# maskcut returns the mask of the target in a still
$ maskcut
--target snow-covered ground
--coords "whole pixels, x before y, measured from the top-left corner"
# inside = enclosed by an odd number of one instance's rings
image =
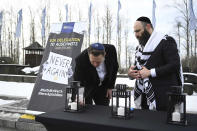
[[[39,70],[40,66],[37,66],[32,68],[30,67],[26,67],[23,69],[21,70],[24,72],[26,73],[24,74],[28,74],[32,73],[37,74]]]
[[[10,82],[0,81],[0,96],[11,96],[24,97],[28,99],[30,99],[32,91],[33,91],[34,83],[28,83]],[[195,93],[191,96],[187,96],[186,99],[186,108],[188,112],[196,112],[197,114],[197,103],[196,105],[197,98],[197,94]],[[129,78],[117,78],[116,84],[126,84],[130,87],[133,87],[135,82],[134,80],[129,80]],[[13,100],[4,100],[0,99],[0,105],[8,104],[13,102]],[[134,107],[134,101],[133,94],[132,92],[131,101],[131,106]]]
[[[6,95],[10,96],[25,97],[25,98],[30,99],[32,91],[33,91],[34,83],[28,83],[16,82],[12,82],[0,81],[0,96],[4,96]]]
[[[4,100],[0,99],[0,105],[10,104],[11,103],[16,102],[13,100]]]
[[[186,111],[189,112],[193,112],[197,113],[197,104],[196,103],[197,99],[197,95],[195,92],[194,94],[190,96],[186,96]]]
[[[116,81],[115,85],[116,84],[125,84],[129,86],[130,87],[134,87],[135,83],[135,80],[131,80],[128,78],[117,78]]]
[[[34,83],[28,83],[16,82],[12,82],[0,81],[0,96],[6,96],[4,95],[13,96],[24,97],[28,99],[30,99],[31,95],[32,92],[34,87]],[[133,87],[135,81],[131,80],[130,80],[127,78],[118,78],[116,82],[117,85],[117,83],[119,84],[123,84],[125,80],[126,81],[125,84],[126,84],[130,87]]]

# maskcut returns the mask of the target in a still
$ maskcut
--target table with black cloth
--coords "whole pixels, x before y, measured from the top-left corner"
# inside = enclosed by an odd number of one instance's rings
[[[148,131],[146,130],[155,131],[197,131],[197,115],[193,114],[187,114],[188,125],[187,126],[183,126],[167,124],[166,121],[166,112],[155,111],[143,110],[134,110],[133,116],[132,118],[128,120],[113,118],[111,116],[111,108],[106,106],[88,106],[86,110],[84,112],[76,113],[65,112],[61,109],[36,116],[36,121],[40,122],[46,127],[48,131],[143,131],[141,130]]]

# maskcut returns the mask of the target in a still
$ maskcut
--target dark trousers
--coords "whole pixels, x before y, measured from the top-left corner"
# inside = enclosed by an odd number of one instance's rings
[[[109,98],[106,97],[107,89],[101,86],[100,87],[92,88],[94,89],[90,91],[92,92],[89,91],[89,94],[86,95],[85,102],[87,104],[91,104],[92,106],[93,102],[94,99],[94,103],[97,105],[100,105],[109,106]]]
[[[149,106],[147,104],[147,99],[145,94],[143,92],[142,94],[142,98],[141,105],[142,109],[149,109]]]

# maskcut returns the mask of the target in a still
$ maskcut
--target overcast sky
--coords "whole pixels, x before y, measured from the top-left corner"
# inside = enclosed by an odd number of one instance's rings
[[[26,45],[29,45],[29,32],[30,16],[29,9],[31,9],[35,17],[36,27],[36,40],[41,43],[41,27],[40,18],[42,13],[42,9],[46,6],[51,7],[47,11],[50,16],[50,23],[56,23],[60,22],[59,19],[59,13],[60,11],[64,22],[65,19],[65,5],[68,4],[71,12],[72,18],[71,16],[72,21],[78,21],[79,15],[79,11],[81,15],[81,20],[88,22],[88,9],[90,0],[0,0],[0,10],[4,10],[4,12],[10,12],[11,8],[13,8],[13,18],[16,17],[18,11],[22,8],[23,10],[23,18],[24,34]],[[124,22],[127,21],[127,24],[124,24],[125,27],[129,29],[129,44],[137,45],[137,41],[133,33],[133,25],[136,19],[141,16],[146,16],[152,19],[152,0],[120,0],[122,7],[120,13],[120,17]],[[170,35],[175,37],[175,19],[179,19],[180,15],[176,9],[172,7],[176,1],[181,4],[182,0],[155,0],[157,5],[156,10],[156,30]],[[91,0],[93,5],[93,15],[95,18],[98,13],[100,17],[104,16],[104,13],[106,5],[109,5],[113,18],[113,28],[114,36],[116,33],[116,19],[117,14],[118,0]],[[196,15],[197,9],[197,0],[193,0],[194,6],[194,11]],[[92,25],[92,32],[94,33],[94,25]],[[115,43],[115,38],[112,38],[112,43]],[[91,40],[94,42],[94,39]]]

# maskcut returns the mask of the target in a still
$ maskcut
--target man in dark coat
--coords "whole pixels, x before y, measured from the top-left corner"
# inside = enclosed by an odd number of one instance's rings
[[[138,108],[145,109],[161,110],[166,111],[168,104],[167,92],[171,91],[172,86],[181,86],[182,84],[181,72],[180,59],[178,52],[177,45],[175,41],[172,37],[162,34],[153,30],[153,28],[149,18],[145,17],[141,17],[136,20],[134,27],[134,31],[135,35],[139,42],[139,44],[136,50],[135,62],[134,66],[131,66],[128,72],[128,74],[131,78],[136,79],[135,89],[134,93],[134,97],[135,103]]]
[[[84,50],[75,60],[76,61],[76,65],[74,73],[74,80],[76,81],[80,81],[81,85],[85,87],[85,103],[88,104],[92,104],[92,100],[94,100],[95,104],[98,105],[103,105],[108,106],[109,104],[109,99],[111,99],[112,91],[114,87],[115,82],[118,69],[117,55],[115,47],[113,45],[107,44],[106,44],[95,43],[90,45],[88,49]]]

